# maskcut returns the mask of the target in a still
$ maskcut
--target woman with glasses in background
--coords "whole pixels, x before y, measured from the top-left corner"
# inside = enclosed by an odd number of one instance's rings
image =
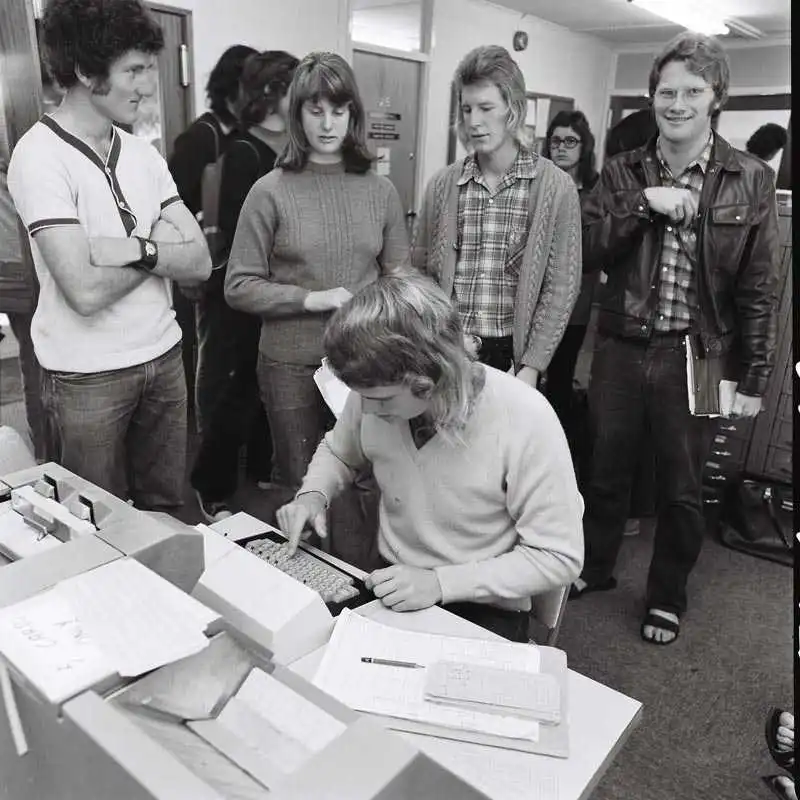
[[[572,382],[578,355],[587,331],[598,274],[583,275],[580,293],[573,310],[567,327],[547,369],[545,394],[555,410],[571,441],[570,411],[572,404]],[[585,116],[581,111],[561,111],[550,121],[545,140],[543,154],[571,176],[576,184],[581,200],[596,184],[598,176],[595,166],[595,140]]]

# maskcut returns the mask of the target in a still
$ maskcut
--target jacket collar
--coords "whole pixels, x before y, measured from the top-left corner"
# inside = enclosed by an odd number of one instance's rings
[[[741,172],[743,168],[737,152],[723,137],[714,131],[713,135],[714,139],[710,164],[717,165],[730,172]],[[632,162],[636,163],[649,160],[657,164],[656,145],[658,134],[656,134],[643,146],[630,152],[629,156]]]

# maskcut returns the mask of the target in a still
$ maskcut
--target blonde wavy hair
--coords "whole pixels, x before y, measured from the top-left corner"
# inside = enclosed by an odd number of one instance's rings
[[[461,93],[465,86],[481,83],[488,83],[496,85],[508,109],[506,125],[514,139],[520,144],[526,147],[532,147],[531,136],[526,126],[527,106],[527,98],[524,77],[518,65],[505,48],[497,45],[475,47],[464,57],[457,67],[452,84],[457,100],[456,130],[462,144],[467,148],[469,139],[465,128],[463,112],[461,106]]]
[[[401,384],[407,386],[415,396],[429,400],[435,430],[446,438],[457,441],[470,416],[475,399],[483,386],[484,372],[467,350],[459,315],[437,283],[421,275],[383,277],[363,289],[331,317],[323,338],[323,345],[330,367],[344,383],[356,390]]]

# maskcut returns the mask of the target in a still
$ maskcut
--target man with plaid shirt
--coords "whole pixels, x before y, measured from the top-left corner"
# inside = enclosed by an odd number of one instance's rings
[[[518,66],[502,46],[484,46],[468,52],[456,70],[453,87],[458,97],[458,133],[470,156],[441,170],[429,183],[412,250],[413,265],[437,280],[459,311],[465,333],[478,339],[480,361],[505,372],[512,368],[517,377],[535,388],[561,339],[580,289],[581,271],[580,207],[576,187],[569,175],[530,149],[525,122],[527,103],[524,79]]]
[[[586,555],[582,577],[572,586],[571,597],[616,587],[613,571],[622,539],[636,457],[645,435],[651,440],[657,463],[657,527],[647,586],[641,636],[645,641],[663,645],[676,640],[687,604],[687,579],[699,555],[705,532],[701,495],[701,471],[713,429],[708,419],[690,414],[687,379],[687,336],[704,359],[720,359],[720,372],[737,384],[732,416],[751,417],[758,413],[772,366],[775,347],[775,308],[778,255],[777,214],[774,183],[765,164],[733,148],[712,130],[712,121],[726,100],[729,78],[728,60],[717,40],[688,32],[671,41],[654,62],[648,87],[659,134],[644,147],[610,158],[583,209],[584,270],[604,269],[609,277],[601,309],[589,393],[590,409],[595,436],[584,520]]]

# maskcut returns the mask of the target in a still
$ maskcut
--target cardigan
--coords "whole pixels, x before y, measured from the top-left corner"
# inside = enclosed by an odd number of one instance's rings
[[[435,570],[442,590],[442,602],[473,601],[519,610],[529,610],[531,596],[571,583],[580,574],[584,553],[582,518],[583,508],[565,435],[551,406],[538,391],[509,374],[484,365],[486,380],[458,441],[437,434],[418,449],[414,443],[408,421],[388,421],[362,411],[361,395],[352,390],[339,420],[318,446],[298,494],[316,491],[330,499],[351,483],[358,468],[371,462],[380,492],[378,550],[388,562]]]
[[[545,371],[562,337],[580,290],[582,266],[581,253],[581,213],[577,190],[571,177],[547,159],[537,155],[535,175],[531,182],[530,223],[515,301],[513,336],[513,350],[515,371],[526,365],[540,372]],[[435,278],[448,295],[452,296],[457,254],[457,214],[459,189],[457,181],[463,169],[463,159],[444,168],[432,178],[427,187],[412,249],[412,265]]]

